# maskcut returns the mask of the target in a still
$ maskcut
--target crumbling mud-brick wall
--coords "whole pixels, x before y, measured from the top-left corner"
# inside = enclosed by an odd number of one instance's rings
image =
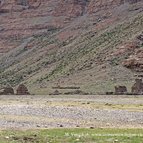
[[[11,87],[4,87],[3,91],[1,93],[0,91],[0,95],[14,95],[14,89]]]
[[[131,89],[132,94],[143,94],[143,84],[142,79],[135,79],[135,82]]]
[[[127,89],[126,86],[115,86],[115,94],[120,95],[121,94],[122,95],[127,93]]]
[[[22,84],[20,85],[19,85],[16,91],[16,94],[19,95],[29,95],[30,94],[27,87],[23,84]]]

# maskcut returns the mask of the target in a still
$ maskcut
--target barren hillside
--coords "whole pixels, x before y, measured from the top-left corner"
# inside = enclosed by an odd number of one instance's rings
[[[15,87],[20,83],[24,83],[28,85],[32,93],[39,94],[46,94],[54,91],[50,88],[57,85],[64,86],[80,86],[83,91],[91,93],[103,93],[107,91],[112,91],[114,86],[123,84],[130,88],[136,75],[142,76],[143,69],[143,55],[142,57],[143,38],[142,34],[143,28],[143,0],[76,0],[42,0],[41,4],[36,8],[30,8],[26,5],[22,5],[6,0],[9,2],[0,8],[0,86],[2,87],[8,84]]]

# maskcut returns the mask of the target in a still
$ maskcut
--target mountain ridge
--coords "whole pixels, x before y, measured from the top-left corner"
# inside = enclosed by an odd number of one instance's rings
[[[32,92],[36,94],[45,94],[51,91],[51,87],[55,85],[69,85],[80,86],[83,91],[94,93],[100,92],[102,93],[113,90],[114,86],[118,84],[126,84],[129,88],[134,78],[135,71],[130,70],[127,65],[126,60],[131,58],[135,53],[134,51],[141,50],[141,43],[139,43],[136,37],[140,35],[142,31],[142,10],[143,1],[125,1],[113,0],[114,5],[108,5],[104,0],[102,5],[95,3],[95,1],[85,1],[81,0],[77,1],[73,0],[65,1],[48,0],[50,1],[43,3],[40,7],[35,10],[25,10],[21,12],[15,11],[12,16],[8,13],[2,13],[0,16],[2,19],[0,26],[5,29],[1,31],[0,36],[4,38],[0,39],[1,44],[0,65],[0,85],[3,86],[7,84],[10,84],[15,87],[20,83],[24,83],[28,85]],[[92,2],[93,9],[87,8],[87,4],[89,8]],[[86,6],[82,9],[79,8],[79,5]],[[97,7],[101,7],[101,9],[95,8]],[[103,5],[105,2],[106,6]]]

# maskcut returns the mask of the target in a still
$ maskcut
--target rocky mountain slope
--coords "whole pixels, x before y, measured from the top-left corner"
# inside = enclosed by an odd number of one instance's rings
[[[143,59],[142,55],[143,39],[142,35],[143,27],[143,0],[112,0],[110,1],[102,0],[42,0],[41,4],[38,8],[34,9],[27,8],[26,6],[16,4],[11,1],[11,2],[0,8],[0,86],[2,87],[8,84],[15,87],[20,83],[24,83],[28,85],[32,93],[39,94],[46,94],[53,91],[51,87],[59,85],[62,86],[80,86],[83,91],[91,93],[104,93],[113,89],[115,85],[125,84],[130,87],[136,75],[142,76],[142,72]]]

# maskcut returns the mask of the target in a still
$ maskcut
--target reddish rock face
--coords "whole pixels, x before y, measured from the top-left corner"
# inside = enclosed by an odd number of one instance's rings
[[[87,2],[83,0],[66,0],[68,1],[63,0],[59,0],[58,4],[53,12],[53,15],[56,16],[67,16],[74,17],[81,16],[83,13],[86,7],[86,4]]]
[[[122,62],[123,66],[132,70],[136,72],[142,72],[143,70],[143,49],[139,48],[141,49],[137,49],[133,54],[134,55],[132,55],[127,59]]]
[[[135,69],[139,68],[140,64],[139,65],[139,60],[134,58],[129,58],[131,59],[128,59],[125,61],[123,63],[124,66],[130,69],[132,69],[137,68]]]
[[[0,53],[5,53],[16,47],[18,47],[20,43],[18,42],[20,41],[27,38],[39,33],[43,32],[44,30],[48,29],[49,26],[52,26],[56,28],[62,28],[66,26],[67,24],[72,22],[76,18],[84,15],[88,15],[89,18],[93,13],[93,15],[97,12],[101,11],[104,18],[105,17],[110,17],[108,20],[96,26],[96,30],[100,29],[106,25],[108,25],[116,20],[113,15],[113,17],[112,18],[113,13],[110,11],[116,7],[124,3],[125,2],[132,3],[140,1],[138,0],[127,0],[129,1],[123,0],[0,0],[0,17],[1,21],[0,30],[0,37],[2,37],[0,40]],[[31,22],[32,18],[35,19],[32,21],[38,21],[36,22]],[[65,31],[71,33],[74,31],[68,30],[70,31]],[[90,18],[92,19],[93,18],[98,19],[94,16]],[[12,7],[14,12],[12,13],[11,11]],[[73,36],[76,31],[76,35],[77,34],[77,30],[73,33]],[[34,7],[36,8],[29,8],[31,7],[35,6]],[[96,14],[100,16],[100,13]],[[41,18],[45,20],[40,20]],[[82,21],[80,24],[82,25]]]
[[[119,95],[122,94],[120,95],[125,94],[127,93],[127,89],[126,86],[115,86],[115,94]]]
[[[63,0],[59,0],[59,1],[55,9],[54,10],[53,14],[56,16],[68,16],[75,17],[83,15],[85,13],[89,13],[91,14],[99,11],[100,10],[106,10],[120,5],[126,3],[124,2],[132,3],[130,4],[138,2],[141,0],[130,0],[126,1],[122,0],[109,0],[111,1],[103,0],[65,0],[67,1]]]
[[[15,94],[20,95],[29,95],[30,94],[27,88],[24,84],[20,84],[22,85],[19,85],[17,89],[17,93]]]
[[[132,94],[143,94],[143,84],[142,79],[136,79],[135,82],[134,86],[133,84],[131,91],[132,89]]]
[[[142,72],[143,70],[143,49],[141,48],[143,45],[143,33],[142,33],[135,38],[135,42],[134,42],[129,45],[127,45],[123,46],[127,49],[129,50],[127,51],[128,50],[124,50],[124,53],[129,53],[129,57],[125,60],[122,62],[122,64],[123,66],[132,70],[136,72]],[[128,52],[129,51],[131,52]]]
[[[103,9],[107,9],[111,7],[112,7],[112,8],[120,5],[124,3],[124,1],[122,0],[109,0],[111,1],[103,0],[91,0],[89,3],[88,8],[87,8],[89,13],[93,13],[98,11],[102,9],[105,10]]]

